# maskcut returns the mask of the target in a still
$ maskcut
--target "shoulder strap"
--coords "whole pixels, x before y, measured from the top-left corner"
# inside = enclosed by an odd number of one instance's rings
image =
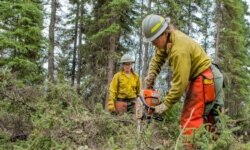
[[[212,65],[214,65],[221,73],[221,69],[217,63],[213,62],[212,61]]]

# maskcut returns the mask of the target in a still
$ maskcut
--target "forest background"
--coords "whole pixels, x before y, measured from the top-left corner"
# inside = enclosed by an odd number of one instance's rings
[[[0,0],[0,113],[0,148],[7,149],[107,149],[148,149],[152,148],[169,149],[177,148],[181,149],[182,143],[177,140],[182,137],[180,133],[178,123],[182,101],[164,115],[164,122],[151,121],[151,123],[145,122],[142,135],[142,139],[138,140],[136,131],[137,123],[128,115],[114,117],[105,111],[105,104],[108,94],[108,86],[114,74],[120,69],[119,60],[123,54],[129,53],[137,60],[133,68],[140,76],[143,82],[147,72],[149,63],[154,51],[153,46],[149,43],[143,43],[142,39],[141,22],[146,15],[152,13],[171,18],[171,22],[179,29],[192,37],[202,45],[204,49],[221,68],[225,81],[225,99],[226,115],[222,116],[221,130],[221,138],[215,142],[211,138],[211,134],[201,129],[202,138],[195,136],[194,140],[197,144],[206,149],[248,149],[250,136],[250,27],[249,0],[154,0],[27,0]],[[157,79],[156,87],[162,94],[166,93],[170,85],[171,77],[171,70],[165,65],[161,74]]]

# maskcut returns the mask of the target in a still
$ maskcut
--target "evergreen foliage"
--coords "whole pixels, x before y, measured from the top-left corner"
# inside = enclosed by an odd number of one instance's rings
[[[250,109],[250,50],[250,24],[244,17],[249,14],[247,4],[242,0],[204,0],[200,1],[190,0],[164,0],[151,1],[119,0],[69,0],[69,6],[58,7],[57,20],[55,28],[55,76],[57,83],[43,82],[46,77],[42,68],[43,60],[47,56],[48,44],[44,42],[42,35],[43,23],[47,12],[43,11],[44,4],[39,0],[1,0],[0,5],[0,144],[0,149],[125,149],[136,149],[139,144],[141,149],[184,149],[184,138],[179,128],[179,119],[182,102],[176,104],[171,110],[163,116],[164,120],[160,122],[153,120],[142,120],[143,129],[141,134],[142,140],[138,142],[137,121],[130,115],[114,116],[103,109],[103,102],[107,93],[109,78],[120,69],[118,62],[121,55],[125,53],[137,53],[136,60],[139,55],[144,55],[147,47],[149,54],[145,56],[150,58],[154,51],[152,45],[147,45],[139,41],[141,21],[149,13],[159,14],[166,17],[170,16],[174,25],[178,28],[201,42],[207,52],[211,53],[214,44],[219,44],[218,53],[218,61],[224,75],[226,87],[225,91],[226,115],[221,115],[220,136],[218,140],[213,140],[213,135],[206,130],[205,126],[195,132],[196,134],[189,140],[201,149],[211,150],[216,149],[231,149],[240,150],[249,148],[250,132],[249,127]],[[82,70],[81,79],[81,91],[77,91],[74,86],[70,86],[74,57],[80,57],[79,61],[75,62],[77,74],[80,65]],[[170,73],[168,69],[163,69],[163,73],[158,78],[155,87],[161,89],[160,93],[166,93],[168,88],[165,79]],[[142,62],[134,67],[139,73],[142,66],[150,62]],[[218,17],[221,22],[219,27],[215,22]],[[219,35],[219,43],[216,43],[215,35]],[[72,50],[77,50],[75,56]],[[63,12],[66,7],[68,11]]]
[[[230,116],[238,117],[242,115],[240,110],[244,109],[245,104],[249,103],[250,93],[249,94],[250,76],[249,71],[247,71],[247,67],[250,65],[250,61],[249,57],[248,52],[249,47],[247,47],[247,38],[249,35],[249,31],[246,25],[246,20],[244,19],[244,15],[247,10],[242,1],[230,1],[224,0],[221,7],[222,17],[221,19],[227,21],[222,21],[220,35],[219,56],[220,59],[219,62],[221,64],[222,68],[225,78],[226,87],[225,94],[225,98],[226,108],[229,108],[229,112]]]
[[[152,11],[163,16],[172,18],[171,19],[171,23],[172,23],[179,29],[180,29],[192,37],[194,32],[195,33],[198,32],[197,29],[201,24],[201,17],[200,19],[197,15],[199,12],[200,14],[202,10],[200,10],[200,5],[203,4],[203,1],[199,1],[191,0],[188,1],[184,0],[172,1],[174,0],[168,0],[166,1],[160,1],[156,2],[157,7],[156,8],[156,9]]]
[[[127,115],[115,116],[110,114],[105,111],[100,103],[97,103],[94,109],[90,111],[85,107],[87,102],[78,95],[75,89],[65,84],[58,84],[46,83],[39,86],[33,87],[18,83],[18,81],[11,73],[9,69],[0,69],[0,97],[3,101],[0,101],[1,110],[0,117],[0,149],[81,149],[135,149],[138,144],[137,138],[138,134],[137,129],[137,123],[131,115]],[[175,105],[170,112],[165,115],[164,120],[160,122],[153,120],[146,120],[142,121],[141,143],[140,144],[141,149],[175,149],[173,148],[184,149],[183,136],[180,136],[179,125],[179,121],[175,117],[180,115],[180,105]],[[240,150],[247,149],[250,143],[244,143],[243,139],[236,137],[233,133],[240,128],[236,126],[230,126],[235,122],[226,116],[222,116],[222,122],[220,125],[221,133],[220,138],[216,141],[212,140],[212,135],[203,128],[197,131],[192,140],[199,147],[206,150],[219,149],[225,150],[230,149]],[[46,92],[48,86],[50,87],[50,91]],[[177,143],[177,137],[180,137],[180,141]]]
[[[25,82],[35,82],[39,81],[43,79],[42,74],[42,64],[41,60],[42,56],[42,43],[43,41],[41,31],[42,30],[43,16],[41,3],[39,1],[35,2],[19,1],[11,1],[5,0],[0,3],[0,39],[0,47],[1,57],[0,66],[2,67],[6,66],[12,68],[12,72],[16,73],[18,78],[22,79]]]

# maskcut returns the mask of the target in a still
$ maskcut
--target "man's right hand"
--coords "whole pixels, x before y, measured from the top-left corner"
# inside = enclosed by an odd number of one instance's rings
[[[108,111],[111,112],[115,112],[115,108],[114,101],[108,101]]]
[[[150,73],[152,74],[148,74],[146,78],[145,77],[146,87],[148,89],[153,89],[154,85],[155,78],[156,78],[154,74]]]

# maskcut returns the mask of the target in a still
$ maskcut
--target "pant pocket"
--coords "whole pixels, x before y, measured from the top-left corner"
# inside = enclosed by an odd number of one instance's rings
[[[215,87],[213,78],[211,79],[207,79],[209,78],[204,77],[203,82],[204,95],[205,103],[208,103],[214,101],[216,97],[215,92]]]

